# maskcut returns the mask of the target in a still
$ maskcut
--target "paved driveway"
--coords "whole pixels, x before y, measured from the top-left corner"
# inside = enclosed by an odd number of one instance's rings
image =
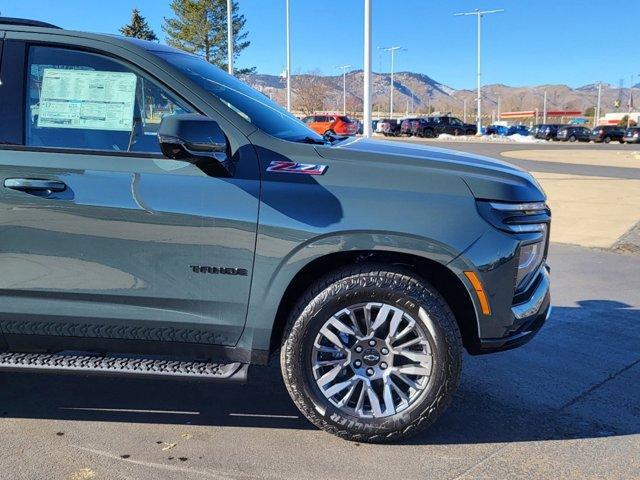
[[[452,406],[433,428],[406,444],[381,446],[349,443],[316,430],[300,416],[284,390],[277,368],[255,368],[247,386],[236,385],[6,373],[0,374],[0,436],[1,440],[0,477],[16,479],[286,479],[356,479],[569,478],[640,478],[640,257],[555,244],[551,247],[554,311],[549,323],[535,340],[520,349],[483,357],[466,357],[463,380]]]

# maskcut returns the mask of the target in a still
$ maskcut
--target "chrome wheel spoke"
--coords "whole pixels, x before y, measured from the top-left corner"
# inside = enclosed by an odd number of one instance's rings
[[[377,395],[371,386],[372,385],[367,385],[366,389],[368,398],[371,406],[371,411],[374,417],[382,417],[383,414],[378,396]]]
[[[326,324],[320,331],[320,332],[324,337],[325,338],[334,345],[341,350],[344,350],[345,346],[337,335],[330,330]]]
[[[396,414],[396,410],[393,399],[392,392],[390,377],[388,375],[383,378],[384,385],[383,390],[383,398],[385,406],[384,416]]]
[[[404,365],[406,366],[396,367],[396,371],[401,374],[406,374],[420,376],[427,376],[431,373],[429,368],[421,366],[415,365]]]
[[[422,364],[430,363],[431,359],[431,355],[426,353],[409,350],[395,350],[394,353],[405,357],[412,361]]]
[[[327,397],[332,397],[338,393],[342,392],[345,389],[354,385],[357,380],[355,376],[348,380],[335,384],[329,388],[324,392]]]
[[[342,369],[342,365],[337,365],[334,367],[319,378],[317,381],[319,387],[322,388],[334,380],[338,375]]]

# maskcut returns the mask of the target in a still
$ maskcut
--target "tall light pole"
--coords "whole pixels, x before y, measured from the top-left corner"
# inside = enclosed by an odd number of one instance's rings
[[[627,129],[630,128],[631,124],[631,115],[633,104],[633,89],[634,73],[633,75],[632,73],[631,78],[629,93],[628,107],[627,124]]]
[[[463,120],[465,124],[467,121],[467,98],[463,99]]]
[[[287,110],[291,112],[291,62],[290,39],[290,11],[289,0],[285,0],[286,14],[285,13],[286,19],[285,18],[286,28],[286,100]]]
[[[343,115],[346,115],[346,73],[347,69],[351,67],[351,65],[341,65],[343,66],[338,66],[335,68],[342,69],[343,73]]]
[[[598,81],[598,87],[597,102],[594,120],[594,127],[596,127],[598,123],[601,113],[600,109],[601,107],[601,91],[602,83]]]
[[[544,91],[543,104],[543,119],[542,123],[545,124],[547,123],[547,90]]]
[[[372,54],[371,21],[372,9],[371,0],[364,0],[364,58],[363,67],[364,73],[363,110],[363,115],[364,127],[363,132],[365,137],[369,138],[372,134],[371,101],[371,64]]]
[[[227,39],[228,61],[228,73],[233,75],[234,71],[233,60],[233,0],[227,0]]]
[[[389,117],[393,119],[393,109],[394,87],[394,60],[395,52],[403,48],[400,46],[393,46],[391,47],[380,47],[381,50],[387,51],[391,53],[391,69],[390,78],[391,82],[390,101]]]
[[[458,13],[454,14],[454,16],[466,16],[475,15],[477,18],[477,135],[481,135],[482,122],[481,115],[481,18],[485,15],[502,12],[505,11],[502,9],[481,11],[477,8],[475,11]]]
[[[497,94],[497,120],[500,121],[501,121],[501,95],[499,94]]]

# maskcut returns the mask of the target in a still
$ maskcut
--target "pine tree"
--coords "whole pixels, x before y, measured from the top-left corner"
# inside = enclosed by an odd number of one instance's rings
[[[132,11],[130,24],[124,26],[120,28],[120,32],[125,36],[132,37],[144,40],[155,41],[159,40],[147,23],[145,18],[141,16],[139,10],[134,8]]]
[[[172,46],[203,57],[207,61],[223,69],[227,69],[227,0],[172,0],[171,6],[176,18],[164,18],[163,30],[168,34],[167,43]],[[232,19],[234,46],[234,59],[238,57],[241,51],[248,47],[251,43],[247,39],[248,34],[244,29],[246,21],[245,16],[238,13],[238,4],[236,0],[232,3],[233,11]],[[252,72],[254,68],[238,70],[235,73],[240,75]]]

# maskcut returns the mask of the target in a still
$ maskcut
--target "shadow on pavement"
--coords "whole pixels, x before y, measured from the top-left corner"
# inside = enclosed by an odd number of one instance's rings
[[[588,356],[598,335],[618,335],[617,324],[634,333],[626,341],[637,344],[640,334],[640,311],[618,302],[604,301],[583,301],[577,308],[556,307],[551,319],[536,339],[520,349],[483,357],[466,357],[462,384],[449,409],[431,428],[408,442],[412,444],[468,444],[494,442],[521,442],[554,439],[575,439],[640,433],[640,420],[613,428],[616,417],[632,400],[634,412],[640,408],[637,389],[640,378],[626,384],[626,391],[618,398],[609,399],[605,411],[591,417],[588,410],[573,411],[570,407],[600,385],[590,377],[581,380],[571,373],[582,369],[583,357],[574,354],[574,347]],[[7,373],[0,374],[0,413],[1,417],[52,419],[99,422],[120,422],[205,425],[286,429],[311,429],[315,428],[300,415],[286,392],[277,366],[252,368],[247,385],[184,381]],[[573,331],[577,324],[586,334],[584,344],[568,345],[565,338],[575,338]],[[601,375],[602,384],[616,375]],[[564,393],[558,385],[571,386]]]

